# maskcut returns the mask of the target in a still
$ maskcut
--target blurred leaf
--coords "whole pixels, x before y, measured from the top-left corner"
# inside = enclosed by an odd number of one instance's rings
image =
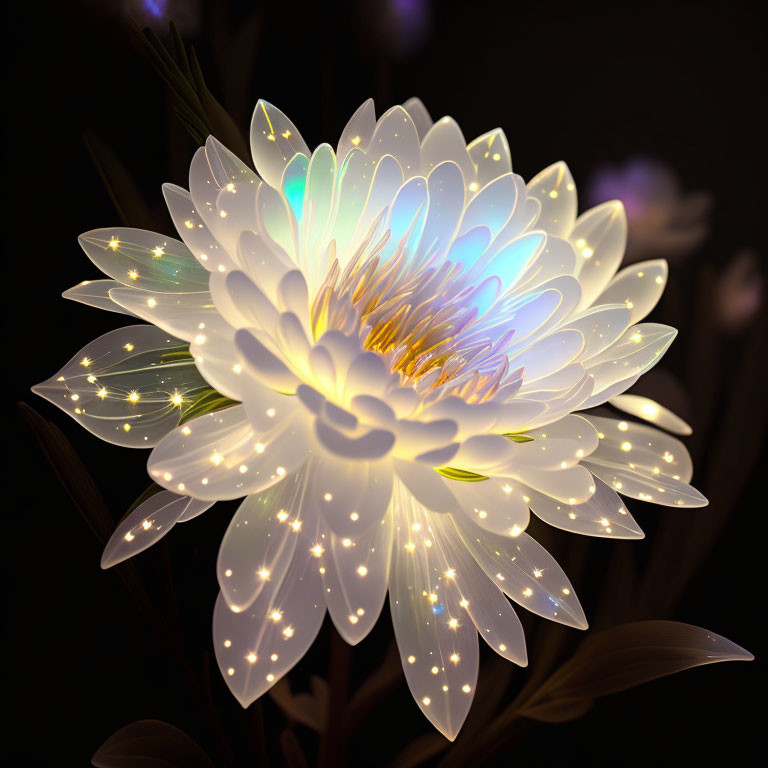
[[[151,29],[141,30],[136,26],[136,39],[141,50],[168,88],[177,115],[197,144],[203,144],[207,135],[213,135],[246,163],[250,163],[250,155],[246,141],[231,117],[212,95],[205,83],[194,49],[190,46],[188,54],[175,26],[171,23],[170,32],[172,52]]]
[[[290,729],[284,729],[280,736],[280,744],[287,768],[308,768],[308,763],[299,743],[296,737]]]
[[[113,523],[107,507],[91,475],[67,439],[57,426],[43,417],[34,408],[20,401],[18,408],[66,492],[96,537],[103,546],[111,534]]]
[[[158,221],[144,201],[138,187],[130,173],[112,150],[97,135],[90,131],[83,133],[83,141],[92,162],[123,225],[143,229],[153,230],[162,228],[162,224]]]
[[[222,410],[240,404],[238,401],[232,400],[222,395],[213,388],[209,388],[202,391],[185,410],[181,413],[178,424],[179,426],[191,420],[200,416]]]
[[[269,691],[270,696],[290,720],[301,723],[317,732],[323,732],[327,719],[329,693],[326,681],[316,676],[312,676],[310,682],[312,693],[306,693],[292,694],[289,681],[285,677],[278,681]]]
[[[623,624],[588,637],[572,657],[553,674],[526,700],[514,703],[512,707],[517,715],[547,722],[562,722],[582,716],[595,698],[631,688],[646,682],[693,667],[724,661],[753,659],[753,655],[727,639],[701,628],[677,622],[655,620]]]
[[[527,435],[514,433],[503,433],[502,436],[513,442],[518,443],[524,443],[529,442],[535,439]]]
[[[214,764],[202,748],[184,732],[165,722],[154,720],[141,720],[121,728],[100,747],[92,759],[92,764],[98,768],[214,768]]]

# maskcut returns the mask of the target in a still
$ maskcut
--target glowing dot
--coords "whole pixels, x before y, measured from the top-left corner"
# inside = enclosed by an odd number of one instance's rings
[[[351,143],[355,146],[359,145],[361,141],[361,137],[359,136],[355,136],[355,137],[351,139]]]
[[[582,251],[582,256],[586,259],[588,259],[592,257],[594,253],[593,249],[588,247],[584,247]]]
[[[555,199],[558,197],[558,193],[557,190],[552,190],[551,192],[550,190],[549,196],[550,198]],[[496,156],[494,156],[494,159],[496,159]]]
[[[224,646],[228,648],[232,646],[231,640],[228,639],[224,641]]]
[[[569,595],[570,593],[570,589],[566,587],[562,589],[562,593],[565,595]]]
[[[478,187],[478,186],[477,182],[473,182],[469,184],[469,190],[473,192],[477,191]]]
[[[665,462],[670,463],[674,461],[674,455],[668,452],[665,452],[662,457]]]
[[[140,396],[137,391],[133,390],[129,394],[127,398],[128,401],[132,403],[136,403],[140,400]]]
[[[350,519],[353,521],[357,521],[359,518],[359,514],[355,512],[354,512],[350,514]]]
[[[156,299],[152,298],[151,298],[147,300],[147,304],[150,308],[154,308],[157,304],[157,303]]]
[[[454,618],[453,618],[449,620],[448,625],[451,629],[455,629],[458,628],[459,624],[458,620]]]
[[[133,344],[129,342],[130,343],[126,343],[123,348],[130,352],[131,351],[134,349],[134,345]]]
[[[253,651],[246,656],[247,661],[248,661],[252,664],[256,662],[257,660],[257,656]]]
[[[89,367],[92,363],[92,362],[88,357],[84,357],[80,362],[80,365],[84,367]]]
[[[471,688],[469,684],[464,684],[462,687],[462,691],[465,693],[469,693],[471,690]]]
[[[184,426],[181,431],[184,435],[188,435],[191,434],[191,430],[190,427],[186,426]]]
[[[175,393],[170,397],[170,401],[173,405],[177,406],[181,406],[183,402],[183,398],[181,394],[177,392],[173,392]]]
[[[415,663],[416,659],[414,655],[413,657],[412,655],[407,658],[408,663],[411,664]]]
[[[504,652],[507,650],[507,646],[504,644],[500,644],[499,646],[499,650],[503,652]]]
[[[151,529],[153,525],[153,521],[146,519],[141,524],[144,529],[145,530],[149,530]]]
[[[291,529],[295,532],[299,532],[300,531],[302,526],[302,522],[299,520],[295,520],[289,525],[291,525]]]
[[[123,425],[123,428],[125,432],[129,432],[131,428],[130,424],[127,424],[127,423]]]
[[[319,543],[313,546],[310,550],[313,556],[317,557],[317,558],[321,557],[325,550]]]
[[[577,516],[574,512],[570,512],[568,515],[568,516],[571,520],[575,520],[577,517]]]
[[[664,281],[662,277],[661,276],[657,276],[654,281],[658,284],[662,284]]]
[[[342,545],[346,548],[348,548],[352,546],[352,542],[350,538],[346,538],[342,539]]]
[[[129,542],[133,541],[135,537],[129,530],[129,532],[125,534],[124,539]]]
[[[430,602],[435,603],[437,602],[438,598],[438,596],[434,593],[430,593],[428,596]]]
[[[234,372],[238,374],[242,372],[242,366],[239,364],[235,364],[232,369]]]
[[[269,682],[273,682],[275,678],[275,676],[274,675],[270,673],[271,674],[266,675],[266,680]]]
[[[258,443],[254,446],[256,451],[256,452],[260,454],[264,452],[265,448],[265,447],[262,443]]]
[[[288,626],[283,629],[283,630],[282,634],[287,638],[291,638],[294,634],[294,630],[292,626]]]
[[[286,471],[284,467],[280,466],[278,466],[276,470],[276,474],[281,477],[285,475]]]
[[[282,617],[282,612],[278,610],[273,610],[270,614],[270,618],[276,623],[281,621]]]
[[[171,473],[167,472],[165,473],[164,473],[163,477],[166,482],[170,481],[172,478],[172,477]]]
[[[202,485],[206,485],[210,482],[209,481],[207,477],[203,477],[205,478],[202,478],[201,483]]]
[[[363,565],[361,565],[357,568],[357,572],[359,576],[364,577],[367,575],[368,571],[367,567]]]
[[[217,466],[223,461],[223,457],[218,453],[214,453],[211,457],[211,459],[210,459],[213,464]]]
[[[500,161],[501,157],[500,153],[494,153],[492,157],[493,160],[497,162]],[[551,193],[550,192],[550,196],[553,196]],[[556,192],[555,194],[554,196],[556,196]]]
[[[323,497],[326,502],[330,502],[331,501],[333,497],[331,493],[327,492],[326,492]]]
[[[357,624],[359,620],[357,616],[351,613],[348,617],[349,622],[353,624]]]
[[[109,240],[108,246],[114,251],[116,251],[119,246],[120,242],[117,238],[113,238]]]
[[[408,542],[404,547],[407,551],[412,552],[415,550],[415,544],[412,542]]]
[[[270,656],[271,661],[275,662],[276,661],[279,659],[278,654],[274,653]]]
[[[541,578],[543,574],[543,570],[536,568],[538,569],[534,569],[533,574],[537,579]]]
[[[241,474],[245,474],[248,470],[248,466],[243,464],[239,466],[239,471]]]
[[[450,661],[455,664],[457,664],[460,660],[460,655],[457,653],[453,653],[450,657]]]
[[[162,247],[158,246],[152,250],[153,256],[157,258],[161,258],[164,254],[164,250]]]
[[[469,604],[469,601],[465,599],[462,599],[459,604],[462,608],[467,608]]]
[[[452,579],[455,578],[456,572],[456,570],[452,568],[449,568],[445,573],[446,578]]]
[[[413,525],[411,527],[413,531],[417,532],[419,531],[421,526],[420,525],[417,521],[416,523],[413,523]]]
[[[631,450],[632,449],[632,445],[629,441],[625,441],[621,443],[621,450],[627,452]]]
[[[425,697],[422,699],[422,703],[426,706],[427,706],[431,703],[431,699],[429,697]]]
[[[270,572],[267,568],[263,568],[256,572],[262,580],[266,580],[270,577]]]
[[[282,509],[278,512],[277,517],[280,522],[284,522],[286,521],[288,517],[288,513],[284,510],[283,511]]]
[[[275,416],[276,412],[274,408],[271,408],[267,409],[266,414],[269,418],[273,418]]]
[[[79,395],[75,393],[70,396],[70,399],[73,401],[78,401],[80,397]]]
[[[232,676],[236,673],[235,672],[234,668],[230,667],[227,671],[228,676]]]
[[[438,674],[439,670],[440,669],[436,666],[433,666],[431,669],[431,673],[434,675]]]
[[[533,590],[529,587],[528,587],[523,590],[523,594],[525,597],[529,597],[533,595]]]
[[[509,532],[510,537],[515,537],[519,536],[522,532],[523,529],[520,526],[516,524],[514,525],[513,525]]]

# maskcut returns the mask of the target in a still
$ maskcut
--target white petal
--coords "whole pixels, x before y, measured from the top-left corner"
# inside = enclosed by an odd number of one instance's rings
[[[537,225],[548,233],[561,236],[568,236],[576,220],[577,198],[574,182],[567,165],[563,162],[558,162],[543,170],[530,181],[527,186],[528,195],[538,200],[541,205],[541,211]]]
[[[457,227],[464,208],[465,192],[464,181],[459,167],[453,162],[447,161],[439,164],[430,172],[427,180],[429,199],[429,206],[423,232],[420,252],[425,253],[434,248],[438,253],[446,253]]]
[[[515,466],[520,467],[548,470],[564,469],[579,463],[585,457],[593,453],[599,444],[597,430],[590,421],[580,416],[571,414],[559,420],[526,432],[532,440],[520,443],[515,459]]]
[[[213,620],[213,641],[219,667],[226,683],[242,705],[246,707],[271,687],[299,661],[313,643],[322,624],[325,613],[322,584],[316,560],[311,554],[308,542],[300,540],[290,567],[278,590],[265,590],[246,611],[237,613],[230,610],[221,595],[217,601]]]
[[[496,653],[521,666],[527,666],[527,656],[524,632],[520,621],[505,595],[489,578],[467,550],[451,515],[428,515],[429,523],[454,572],[446,586],[449,592],[456,591],[459,605],[469,615],[479,634]]]
[[[681,441],[655,428],[639,423],[587,415],[585,419],[592,423],[598,432],[600,439],[598,448],[589,459],[600,463],[606,462],[612,465],[624,465],[630,468],[637,468],[656,475],[663,475],[687,482],[691,480],[693,473],[693,464],[687,449]]]
[[[435,167],[441,163],[448,160],[456,163],[461,171],[466,188],[475,180],[475,169],[466,147],[466,142],[460,128],[453,118],[443,117],[432,126],[423,139],[421,149],[421,156],[424,174],[427,175]]]
[[[194,519],[209,509],[215,504],[215,501],[207,501],[189,498],[188,503],[182,514],[178,519],[177,522],[182,523]]]
[[[422,141],[434,122],[426,108],[420,99],[416,97],[412,97],[403,104],[403,109],[410,115],[418,134],[419,140]]]
[[[257,338],[252,329],[239,329],[235,334],[234,340],[242,363],[247,372],[269,387],[281,392],[289,394],[294,392],[300,380],[287,365],[274,354]]]
[[[232,258],[220,245],[198,212],[190,194],[187,190],[172,184],[164,184],[162,188],[164,196],[169,212],[179,234],[184,242],[204,269],[210,272],[217,271],[221,268],[225,270],[233,269],[236,265]]]
[[[208,383],[220,393],[234,400],[241,400],[245,382],[239,362],[239,355],[234,342],[235,329],[222,321],[208,325],[203,334],[199,334],[192,339],[189,350],[199,371]]]
[[[529,510],[521,491],[521,487],[516,481],[501,477],[491,477],[486,480],[475,482],[469,482],[458,480],[449,480],[445,483],[456,499],[462,512],[481,527],[486,530],[503,535],[510,535],[522,532],[527,527],[529,520]]]
[[[421,710],[438,730],[451,740],[455,738],[468,712],[475,689],[478,667],[478,646],[475,628],[458,603],[455,592],[446,588],[449,571],[453,566],[447,562],[439,541],[429,529],[428,514],[401,489],[398,501],[392,572],[390,579],[390,609],[401,660],[410,691]]]
[[[280,110],[263,100],[259,100],[253,114],[250,130],[250,141],[251,151],[256,169],[260,176],[275,189],[279,189],[283,171],[286,164],[298,153],[310,155],[309,149],[294,125]]]
[[[134,316],[133,312],[115,303],[109,296],[109,291],[113,288],[123,285],[115,280],[106,279],[100,280],[83,281],[64,292],[63,297],[89,306],[108,311]]]
[[[169,294],[165,293],[155,293],[121,286],[110,290],[110,297],[116,304],[125,308],[137,316],[181,339],[188,341],[206,333],[206,329],[213,325],[222,325],[223,322],[209,292]]]
[[[239,611],[246,610],[265,589],[272,592],[281,585],[291,563],[303,525],[315,523],[311,515],[307,524],[304,518],[302,503],[307,483],[306,471],[300,470],[264,492],[247,496],[233,517],[222,540],[217,561],[217,576],[223,597],[229,608]]]
[[[321,454],[313,464],[304,505],[318,514],[332,532],[341,537],[356,537],[369,532],[380,524],[387,511],[392,493],[393,471],[390,461],[367,462],[339,459],[331,455]]]
[[[591,209],[580,216],[573,229],[569,238],[577,253],[576,269],[582,286],[582,296],[581,309],[593,304],[620,303],[624,300],[605,300],[597,298],[614,275],[624,255],[627,237],[627,220],[623,205],[618,201],[611,201]]]
[[[565,367],[580,355],[584,347],[584,338],[580,331],[574,330],[560,330],[534,343],[521,353],[510,359],[510,368],[524,368],[524,380],[529,383],[549,375]]]
[[[334,427],[319,416],[315,421],[315,436],[326,450],[340,458],[358,460],[372,460],[381,458],[390,453],[396,437],[391,431],[383,429],[371,429],[356,437],[350,437]]]
[[[476,561],[497,586],[514,601],[536,614],[560,623],[585,630],[587,624],[583,611],[568,579],[551,555],[532,538],[523,532],[516,537],[504,537],[489,533],[468,521],[457,521],[465,544]]]
[[[192,292],[208,290],[208,273],[200,264],[184,243],[161,234],[138,229],[116,227],[109,229],[92,230],[79,236],[79,243],[90,259],[106,274],[127,286],[161,292]]]
[[[432,467],[410,461],[395,460],[394,465],[398,478],[418,503],[431,510],[438,512],[458,511],[459,507],[455,497],[450,491],[445,481]]]
[[[376,125],[375,111],[373,99],[368,98],[355,112],[343,130],[338,144],[336,154],[340,161],[344,160],[349,152],[356,148],[360,150],[366,150],[373,135]]]
[[[592,407],[606,401],[610,397],[620,393],[608,390],[613,384],[629,380],[634,380],[659,362],[677,334],[675,329],[661,324],[645,323],[629,327],[615,343],[599,354],[590,359],[585,367],[594,380],[594,393],[588,402],[584,407]],[[632,384],[627,383],[626,389]]]
[[[496,178],[510,172],[512,168],[510,149],[504,132],[500,129],[495,129],[477,138],[466,147],[476,170],[478,187],[481,189]]]
[[[465,211],[459,230],[461,234],[477,226],[483,225],[488,227],[493,239],[503,228],[515,207],[517,190],[513,175],[509,173],[495,179],[476,194],[470,202]]]
[[[177,425],[184,404],[189,405],[195,396],[208,388],[208,384],[200,375],[182,342],[155,326],[137,325],[118,329],[103,335],[87,345],[56,374],[46,381],[33,387],[33,391],[59,407],[92,433],[111,443],[131,447],[152,447]]]
[[[595,490],[594,478],[583,464],[562,469],[548,471],[536,469],[524,468],[514,472],[514,476],[530,487],[558,500],[573,504],[582,503],[591,497]]]
[[[631,310],[633,323],[637,323],[650,313],[657,303],[663,292],[666,285],[668,270],[667,262],[660,259],[652,261],[637,263],[627,267],[617,274],[594,302],[599,304],[614,303],[623,303]]]
[[[596,479],[596,490],[592,497],[582,504],[569,505],[529,489],[527,493],[532,511],[541,519],[553,526],[576,533],[600,537],[623,539],[641,539],[644,535],[618,495],[605,484]]]
[[[692,431],[691,427],[682,419],[671,411],[653,400],[641,396],[628,394],[614,397],[609,400],[610,404],[620,410],[655,424],[673,433],[681,435],[690,435]]]
[[[368,158],[373,161],[377,161],[385,155],[391,155],[397,160],[406,178],[419,174],[421,166],[418,135],[413,122],[407,112],[400,106],[394,106],[384,113],[379,120],[367,150]]]
[[[101,559],[101,567],[106,569],[131,557],[148,548],[168,533],[186,509],[190,499],[167,491],[160,491],[147,499],[129,514],[118,526],[108,541]]]
[[[630,325],[631,321],[631,312],[624,304],[605,304],[592,307],[563,323],[564,328],[576,329],[581,332],[585,340],[585,346],[579,359],[586,361],[599,354],[617,341]]]
[[[316,552],[321,563],[325,600],[332,619],[339,632],[349,644],[356,645],[372,630],[381,612],[387,592],[391,558],[393,534],[393,516],[390,512],[369,532],[353,539],[340,536],[330,531],[325,533]]]
[[[256,435],[242,405],[202,416],[171,432],[154,450],[149,461],[149,474],[159,484],[172,489],[183,483],[187,493],[202,500],[219,500],[236,498],[265,489],[277,483],[300,466],[306,458],[307,438],[303,417],[293,417],[276,425],[271,432]]]

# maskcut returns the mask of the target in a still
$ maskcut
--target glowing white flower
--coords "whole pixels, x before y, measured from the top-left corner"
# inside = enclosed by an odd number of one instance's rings
[[[376,118],[371,100],[354,113],[335,150],[324,144],[311,153],[293,124],[277,109],[261,101],[254,114],[250,139],[258,176],[211,137],[192,159],[189,191],[165,185],[167,205],[183,241],[144,231],[113,227],[81,236],[84,251],[112,279],[80,284],[65,296],[150,321],[111,332],[88,345],[55,376],[35,389],[94,433],[120,446],[151,447],[149,475],[166,490],[150,498],[120,525],[103,555],[105,567],[134,554],[219,500],[245,497],[221,544],[218,571],[221,593],[214,616],[214,647],[226,682],[245,706],[291,669],[313,642],[327,610],[345,640],[357,644],[373,627],[389,589],[394,627],[408,684],[423,713],[449,738],[455,738],[472,701],[478,670],[478,634],[498,653],[520,665],[527,663],[523,631],[507,597],[541,616],[582,629],[587,624],[571,584],[551,556],[525,533],[530,511],[556,527],[594,536],[637,539],[643,535],[616,493],[671,506],[702,506],[706,500],[690,486],[691,461],[681,442],[646,425],[572,414],[617,397],[658,361],[676,334],[673,328],[642,321],[663,292],[667,271],[663,260],[637,264],[616,274],[626,243],[626,221],[621,203],[607,203],[576,217],[576,191],[567,166],[558,162],[526,184],[513,173],[505,134],[495,129],[467,145],[457,124],[447,116],[433,125],[422,103],[415,99]],[[652,419],[667,412],[633,401],[634,412]],[[199,412],[220,409],[178,425],[181,414]]]

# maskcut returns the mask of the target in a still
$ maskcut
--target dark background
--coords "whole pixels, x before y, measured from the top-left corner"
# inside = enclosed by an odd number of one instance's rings
[[[670,618],[715,630],[759,655],[764,596],[762,531],[765,508],[758,458],[765,434],[765,306],[737,334],[717,331],[711,297],[731,258],[745,247],[764,253],[764,120],[758,117],[765,92],[764,39],[755,3],[625,3],[415,2],[395,3],[412,25],[397,28],[383,3],[199,3],[200,16],[177,8],[182,34],[197,50],[208,85],[244,131],[257,97],[274,102],[292,118],[311,147],[326,140],[334,144],[345,120],[371,94],[379,110],[418,94],[435,117],[454,115],[468,139],[501,125],[509,137],[515,170],[527,179],[554,160],[566,159],[579,186],[599,166],[642,154],[658,158],[680,175],[684,189],[707,191],[714,199],[709,237],[688,259],[673,267],[668,294],[652,318],[680,327],[678,339],[662,365],[688,394],[681,408],[694,427],[695,482],[714,502],[707,510],[677,510],[629,504],[649,538],[639,542],[587,542],[533,527],[566,566],[590,619],[600,609],[604,583],[628,557],[637,571],[660,566],[655,544],[679,540],[687,578],[628,596],[603,625],[639,618]],[[13,404],[24,400],[61,429],[89,469],[115,522],[146,486],[145,454],[104,444],[29,392],[92,338],[124,323],[125,318],[61,300],[62,290],[98,274],[76,245],[77,234],[118,220],[82,140],[88,130],[123,162],[147,205],[135,213],[172,233],[161,206],[160,183],[184,183],[194,144],[171,112],[162,83],[140,54],[126,22],[130,12],[147,24],[147,5],[101,1],[15,5],[5,23],[6,185],[5,332],[10,471],[4,481],[5,687],[13,765],[89,765],[92,754],[114,731],[136,720],[155,717],[183,729],[221,765],[262,765],[283,765],[278,739],[287,722],[269,696],[245,713],[228,693],[215,665],[206,670],[215,582],[215,555],[232,507],[222,505],[137,558],[136,567],[154,607],[179,647],[164,646],[116,573],[99,570],[100,544],[80,517]],[[754,766],[764,743],[759,660],[700,668],[600,700],[584,718],[559,725],[531,723],[500,746],[489,764],[505,766],[521,760],[540,767],[575,760],[597,766],[729,762]],[[430,728],[400,680],[346,748],[352,765],[385,765]],[[350,653],[350,691],[380,664],[392,633],[386,609],[373,634]],[[309,675],[327,676],[332,634],[328,619],[315,647],[290,676],[295,689],[306,688]],[[536,617],[526,621],[532,664],[546,638]],[[296,725],[296,737],[313,765],[316,734]],[[179,656],[204,690],[198,699],[178,673]],[[529,674],[516,669],[511,676],[509,700]],[[666,549],[669,573],[678,567],[678,548]],[[698,537],[704,540],[689,558],[687,546]]]

